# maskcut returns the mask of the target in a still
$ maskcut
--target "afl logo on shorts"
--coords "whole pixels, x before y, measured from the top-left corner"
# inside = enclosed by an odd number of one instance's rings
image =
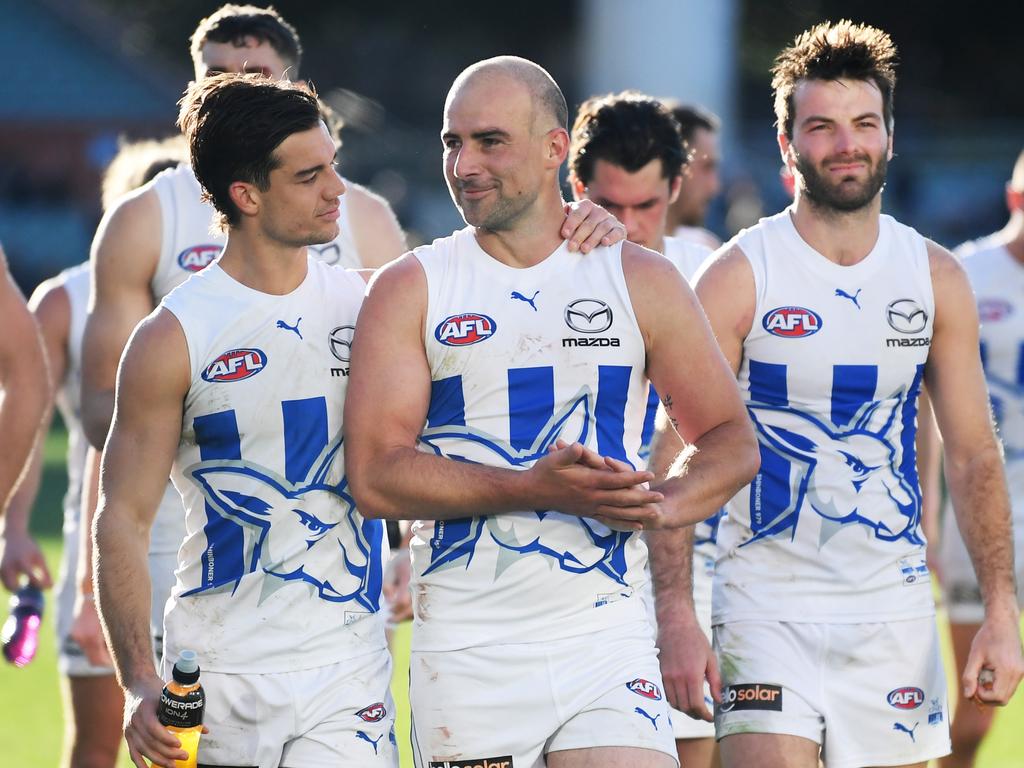
[[[370,705],[360,710],[356,713],[360,718],[367,722],[378,722],[384,718],[387,714],[386,706],[381,702]]]
[[[637,678],[627,683],[626,687],[633,692],[648,699],[655,700],[662,700],[662,695],[660,689],[655,683],[641,678]]]
[[[888,703],[893,707],[902,710],[911,710],[920,707],[924,701],[924,693],[920,688],[914,687],[903,687],[892,690],[888,693],[887,698]]]
[[[178,256],[177,261],[179,266],[184,270],[190,272],[199,272],[215,260],[222,250],[222,245],[206,244],[191,247],[181,252]]]
[[[799,306],[787,306],[774,309],[763,316],[762,326],[766,331],[776,336],[787,338],[800,338],[812,335],[820,330],[822,323],[821,317],[814,311]]]
[[[489,316],[477,313],[464,313],[450,316],[437,325],[435,332],[435,337],[439,342],[448,346],[466,346],[478,343],[491,337],[496,331],[496,322]]]
[[[213,383],[224,383],[244,380],[259,373],[267,365],[267,355],[259,349],[251,348],[229,350],[217,357],[201,374],[203,380]]]
[[[978,298],[978,306],[979,318],[982,323],[1001,321],[1012,314],[1013,310],[1013,306],[1008,302],[1002,299],[996,299]]]

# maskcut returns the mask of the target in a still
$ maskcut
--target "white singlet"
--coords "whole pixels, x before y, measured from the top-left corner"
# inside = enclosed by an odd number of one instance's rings
[[[383,614],[379,611],[385,543],[383,522],[361,518],[348,492],[343,463],[342,418],[353,329],[365,286],[359,274],[309,259],[307,276],[297,289],[283,296],[260,293],[237,282],[215,263],[166,296],[161,304],[179,320],[187,340],[192,378],[184,406],[181,441],[171,476],[185,503],[187,534],[179,555],[177,579],[165,620],[167,657],[175,659],[182,648],[195,649],[205,669],[227,673],[276,673],[323,666],[384,648]]]
[[[427,424],[420,438],[420,449],[450,458],[518,470],[528,469],[558,439],[581,442],[601,454],[642,466],[638,453],[647,397],[644,344],[629,298],[621,264],[621,244],[580,256],[561,246],[542,262],[525,270],[508,267],[482,251],[470,227],[414,251],[426,274],[428,290],[425,345],[433,382]],[[647,622],[640,592],[645,584],[646,546],[638,534],[614,531],[596,521],[547,510],[528,511],[415,524],[412,546],[414,608],[413,650],[436,651],[574,637],[635,620]]]
[[[915,453],[917,402],[932,334],[934,305],[926,243],[919,234],[888,216],[881,215],[878,240],[866,258],[851,267],[834,264],[812,249],[797,233],[788,209],[739,234],[729,245],[741,248],[753,270],[757,301],[752,326],[744,343],[739,382],[761,446],[761,468],[753,482],[730,501],[718,535],[719,556],[715,571],[713,623],[755,620],[840,623],[874,622],[925,617],[934,612],[920,523],[921,501]]]

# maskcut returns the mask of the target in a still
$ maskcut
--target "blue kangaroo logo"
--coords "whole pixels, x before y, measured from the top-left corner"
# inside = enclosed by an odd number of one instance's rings
[[[841,289],[836,288],[835,291],[835,296],[848,299],[853,302],[856,307],[860,309],[858,297],[862,289],[859,289],[852,295]]]
[[[986,371],[986,375],[993,412],[999,428],[998,432],[1003,445],[1005,457],[1007,461],[1024,459],[1024,445],[1014,441],[1024,434],[1024,387],[1005,380]]]
[[[805,499],[817,514],[840,525],[859,524],[872,529],[877,538],[886,541],[905,540],[914,544],[923,544],[918,529],[920,510],[918,492],[896,469],[896,450],[888,436],[899,417],[906,394],[898,393],[895,397],[863,406],[848,429],[837,430],[808,414],[786,407],[748,404],[748,410],[763,445],[784,458],[803,464],[806,468],[791,494],[790,506],[774,518],[779,522],[757,533],[748,543],[773,535],[786,528],[793,527]],[[873,464],[865,463],[870,456],[881,460]],[[880,421],[882,426],[872,429],[870,425]],[[821,482],[815,482],[815,474],[820,472]]]
[[[326,447],[303,483],[295,484],[254,463],[238,460],[214,460],[197,463],[185,472],[199,487],[209,504],[221,514],[239,524],[246,533],[245,574],[262,572],[266,578],[263,589],[264,597],[291,583],[302,583],[312,588],[318,598],[333,602],[353,602],[370,612],[378,611],[382,578],[381,566],[382,528],[379,521],[364,520],[357,512],[343,476],[331,482],[341,471],[342,438],[338,436]],[[216,588],[204,586],[187,593],[193,594]]]
[[[919,722],[914,724],[913,728],[908,728],[901,723],[895,722],[893,725],[893,730],[905,733],[910,736],[912,742],[916,743],[916,740],[914,732],[918,726]]]
[[[371,738],[368,734],[361,730],[357,730],[355,734],[357,738],[361,739],[369,743],[373,746],[375,755],[378,753],[378,744],[383,738],[383,733],[375,740]]]
[[[299,329],[299,326],[303,318],[300,316],[297,320],[294,326],[288,324],[283,320],[278,320],[276,324],[277,328],[294,332],[302,341],[303,337]]]
[[[632,533],[613,530],[599,522],[554,511],[538,510],[533,512],[474,518],[465,539],[448,548],[434,550],[431,564],[425,572],[452,567],[461,557],[467,557],[466,568],[484,528],[499,547],[521,555],[538,555],[554,559],[562,570],[573,573],[584,573],[597,570],[623,586],[628,586],[625,580],[626,565],[622,550]],[[559,438],[586,445],[591,429],[593,396],[585,386],[566,406],[552,416],[528,449],[518,451],[505,441],[463,425],[449,425],[425,429],[419,439],[421,444],[438,455],[454,460],[503,467],[527,467],[546,455]]]
[[[660,713],[654,716],[653,717],[640,707],[635,707],[634,712],[641,715],[651,722],[655,730],[658,730],[657,720],[660,716]]]
[[[538,311],[534,301],[541,291],[538,290],[534,292],[532,297],[528,298],[518,291],[512,291],[510,298],[514,300],[519,300],[529,304],[535,312]]]

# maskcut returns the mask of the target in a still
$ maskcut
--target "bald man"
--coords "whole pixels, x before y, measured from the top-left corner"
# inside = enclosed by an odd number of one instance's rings
[[[640,596],[647,581],[647,552],[640,529],[689,525],[710,515],[757,471],[757,453],[750,423],[694,296],[675,267],[660,255],[629,242],[601,248],[584,257],[570,252],[559,231],[563,214],[558,175],[569,149],[566,101],[546,70],[521,58],[503,57],[477,63],[458,76],[446,100],[442,137],[446,183],[468,227],[402,257],[372,280],[356,332],[345,418],[347,475],[356,501],[365,516],[398,519],[410,508],[435,522],[417,521],[412,542],[414,618],[410,687],[415,757],[419,766],[633,766],[666,768],[678,764],[654,641]],[[645,488],[653,475],[637,470],[649,376],[681,437],[695,448],[688,466],[656,489]]]

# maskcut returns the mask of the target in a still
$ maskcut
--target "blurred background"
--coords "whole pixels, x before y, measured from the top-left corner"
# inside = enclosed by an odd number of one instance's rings
[[[441,181],[439,130],[444,95],[455,74],[477,59],[503,53],[519,53],[546,66],[565,90],[571,110],[589,95],[630,87],[704,105],[722,118],[723,192],[713,203],[707,224],[722,238],[787,203],[779,182],[769,72],[773,56],[798,33],[817,21],[848,16],[888,29],[900,48],[902,62],[896,94],[896,152],[885,196],[886,210],[947,246],[992,231],[1003,223],[1002,186],[1024,141],[1024,56],[1020,54],[1024,5],[997,0],[952,1],[864,0],[854,5],[840,0],[519,0],[515,5],[403,0],[380,3],[281,0],[275,6],[299,30],[305,50],[302,72],[346,119],[342,173],[388,197],[415,245],[462,225]],[[216,0],[0,0],[0,236],[23,290],[85,257],[99,215],[98,176],[116,149],[118,137],[164,136],[174,132],[175,103],[192,75],[187,41],[198,20],[220,5]]]

